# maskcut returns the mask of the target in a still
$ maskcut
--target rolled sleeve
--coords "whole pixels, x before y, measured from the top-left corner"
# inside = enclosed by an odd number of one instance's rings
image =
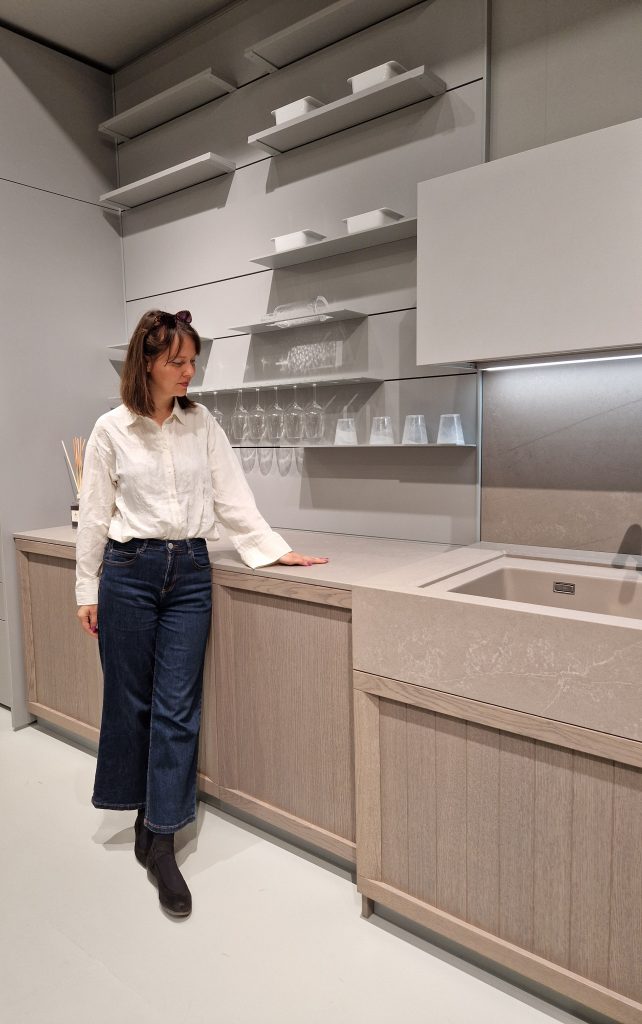
[[[97,604],[100,567],[103,559],[103,553],[113,512],[116,488],[113,472],[113,454],[109,445],[100,433],[100,429],[96,426],[88,441],[84,459],[83,478],[79,500],[79,520],[76,551],[76,599],[79,606]]]
[[[246,565],[251,568],[257,568],[271,564],[292,549],[286,541],[270,527],[258,510],[252,493],[225,433],[210,415],[208,438],[208,455],[216,516],[227,531],[235,548]]]

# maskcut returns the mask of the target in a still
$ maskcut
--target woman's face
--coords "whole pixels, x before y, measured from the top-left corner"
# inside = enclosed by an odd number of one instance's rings
[[[150,388],[155,406],[171,401],[175,397],[186,396],[187,388],[195,373],[196,357],[196,351],[193,340],[188,337],[176,338],[168,351],[162,353],[149,364],[149,378]]]

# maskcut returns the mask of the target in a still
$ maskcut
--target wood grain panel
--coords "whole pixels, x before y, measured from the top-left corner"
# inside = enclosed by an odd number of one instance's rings
[[[237,588],[232,580],[232,586],[216,587],[216,665],[218,702],[221,785],[278,808],[298,818],[307,819],[320,828],[354,842],[354,768],[353,764],[350,611]]]
[[[489,931],[497,933],[499,929],[499,753],[500,735],[498,731],[468,722],[467,729],[467,805],[466,838],[467,864],[467,920]]]
[[[408,863],[408,767],[406,708],[403,704],[383,700],[381,704],[379,726],[380,738],[381,792],[381,878],[390,884],[407,891],[409,886]]]
[[[608,983],[613,795],[613,763],[577,753],[574,758],[572,844],[571,936],[569,966],[574,970],[603,984]]]
[[[354,691],[354,724],[357,836],[360,864],[364,872],[371,877],[379,878],[381,873],[381,790],[379,714],[380,702],[377,698],[359,691]]]
[[[311,603],[325,604],[331,606],[350,609],[352,602],[352,594],[350,590],[308,584],[257,575],[249,576],[239,572],[220,570],[213,570],[213,582],[232,589],[248,590],[257,593],[273,594],[279,596]]]
[[[31,552],[28,559],[30,601],[32,618],[37,627],[33,629],[33,652],[36,687],[35,701],[94,727],[99,727],[102,692],[102,681],[97,642],[81,633],[76,614],[75,587],[75,566],[73,562]]]
[[[499,933],[502,938],[528,949],[532,948],[533,926],[533,845],[534,783],[534,741],[502,732],[500,739],[500,799],[499,822],[499,872],[500,884]]]
[[[408,805],[408,878],[409,892],[432,904],[436,901],[436,891],[437,850],[436,845],[436,716],[431,712],[407,706]]]
[[[354,674],[354,686],[370,693],[439,712],[444,714],[541,740],[545,742],[615,760],[642,768],[642,742],[556,721],[421,686],[356,670]]]
[[[203,675],[203,688],[201,718],[201,726],[199,737],[198,771],[213,784],[218,788],[218,748],[216,698],[216,685],[213,650],[215,642],[215,632],[212,615],[210,638],[206,651]]]
[[[453,718],[439,716],[436,723],[436,851],[437,855],[436,886],[436,904],[439,908],[463,918],[466,912],[466,723]]]
[[[609,985],[628,996],[642,1002],[642,771],[614,765],[613,849],[611,928],[609,958]]]
[[[573,753],[558,747],[537,743],[535,754],[534,859],[534,890],[533,951],[547,959],[564,966],[569,965],[571,876],[571,846],[573,791]]]

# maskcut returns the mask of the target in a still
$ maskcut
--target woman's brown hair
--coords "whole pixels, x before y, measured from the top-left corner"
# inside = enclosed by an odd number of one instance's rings
[[[123,403],[133,412],[143,416],[152,416],[154,407],[149,386],[147,367],[148,363],[164,353],[175,355],[180,353],[184,338],[192,339],[197,356],[201,350],[201,341],[199,335],[191,325],[191,314],[185,310],[173,314],[151,309],[142,316],[133,332],[127,351],[121,378],[120,392]],[[194,408],[195,403],[185,396],[176,398],[182,409]],[[175,340],[178,340],[178,349],[172,353]]]

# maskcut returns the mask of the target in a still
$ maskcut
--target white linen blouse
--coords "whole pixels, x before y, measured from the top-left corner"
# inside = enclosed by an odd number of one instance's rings
[[[173,411],[161,426],[148,417],[139,416],[122,405],[99,417],[86,446],[77,535],[76,597],[78,605],[96,604],[104,547],[107,537],[123,543],[134,538],[171,540],[199,538],[216,539],[218,535],[215,516],[223,524],[242,560],[252,569],[270,564],[292,549],[283,538],[271,529],[256,507],[254,497],[224,431],[203,405],[184,410],[175,400]]]

